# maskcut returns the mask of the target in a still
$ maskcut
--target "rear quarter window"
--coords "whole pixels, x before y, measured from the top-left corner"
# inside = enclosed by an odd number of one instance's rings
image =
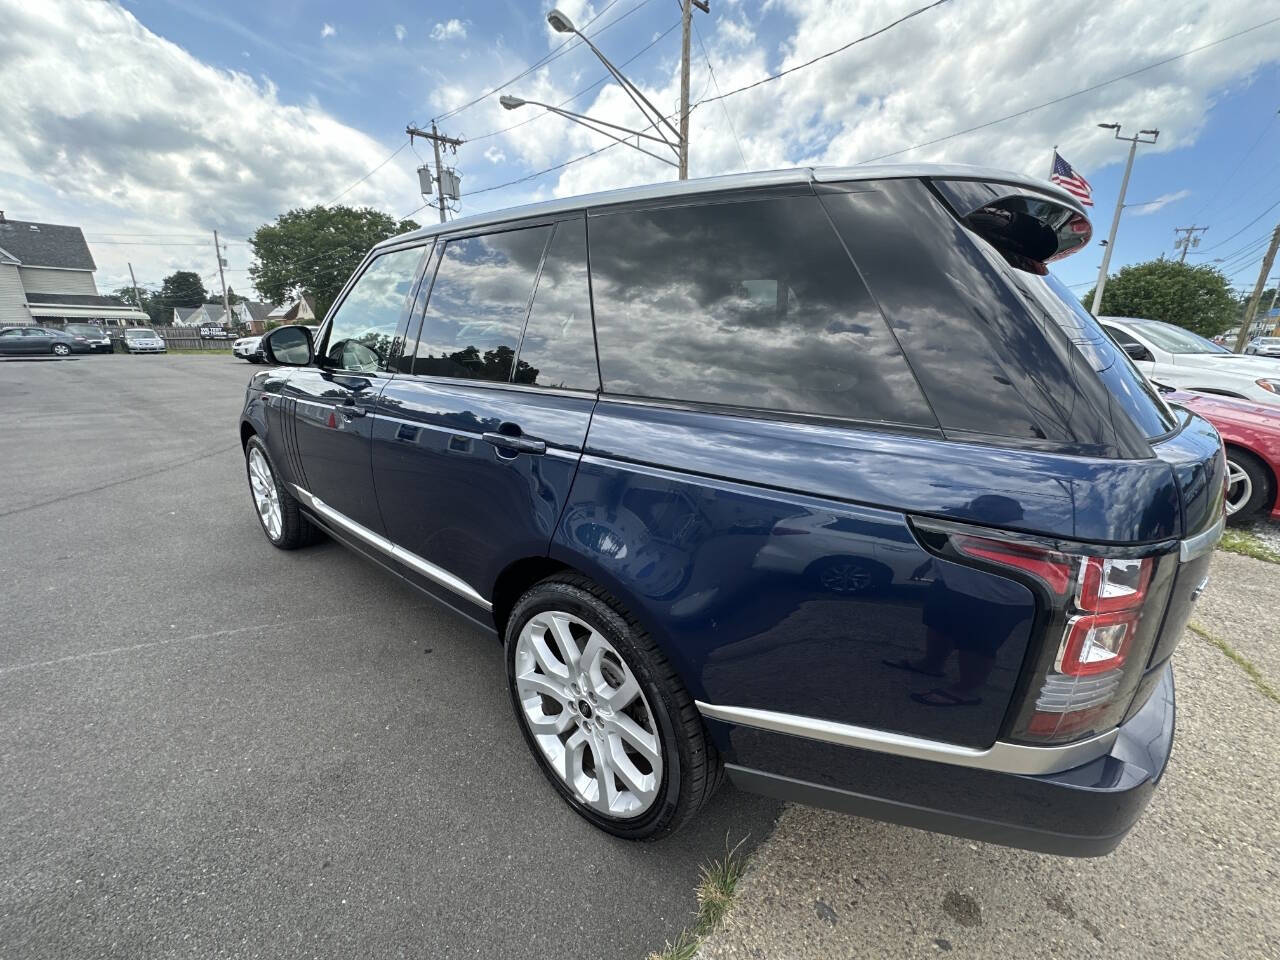
[[[593,295],[603,389],[609,393],[933,427],[937,424],[901,352],[815,196],[803,196],[706,203],[596,214],[588,220]]]

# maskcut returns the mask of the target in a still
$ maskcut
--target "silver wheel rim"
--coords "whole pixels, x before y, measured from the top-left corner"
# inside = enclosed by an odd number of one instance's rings
[[[264,528],[268,535],[273,541],[279,539],[282,531],[282,513],[277,489],[269,466],[265,457],[259,449],[254,446],[249,453],[248,469],[251,488],[258,513]]]
[[[515,679],[522,718],[546,761],[579,801],[601,814],[616,819],[630,819],[644,814],[657,800],[663,772],[662,750],[655,717],[632,671],[618,651],[600,633],[578,617],[560,610],[535,614],[523,627],[516,642]]]
[[[1248,503],[1252,495],[1252,482],[1247,472],[1236,462],[1228,459],[1227,464],[1228,476],[1227,480],[1226,511],[1229,515],[1235,514]]]
[[[70,351],[66,345],[62,344],[58,344],[53,347],[53,352],[58,355],[67,355]]]

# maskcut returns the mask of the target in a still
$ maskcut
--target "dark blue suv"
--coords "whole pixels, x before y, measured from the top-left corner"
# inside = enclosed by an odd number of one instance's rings
[[[380,243],[351,278],[318,331],[281,327],[262,341],[270,368],[252,377],[241,422],[249,479],[261,526],[276,547],[295,549],[322,530],[493,632],[504,645],[512,705],[533,756],[564,799],[600,829],[636,839],[666,835],[695,813],[720,783],[893,822],[1043,851],[1094,856],[1114,848],[1142,812],[1169,759],[1175,718],[1170,657],[1202,587],[1223,520],[1224,454],[1213,427],[1187,410],[1168,406],[1045,265],[1087,244],[1092,229],[1076,199],[1043,181],[973,167],[920,166],[784,171],[626,189],[459,220]]]

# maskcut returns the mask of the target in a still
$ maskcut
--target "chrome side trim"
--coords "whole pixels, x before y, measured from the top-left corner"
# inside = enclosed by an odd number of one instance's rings
[[[1224,512],[1215,525],[1209,529],[1195,536],[1181,541],[1179,550],[1181,562],[1186,562],[1196,559],[1214,549],[1222,537],[1225,529],[1226,517]]]
[[[459,578],[440,567],[405,549],[332,508],[306,490],[295,484],[290,484],[299,500],[322,517],[370,546],[408,566],[435,583],[468,600],[487,611],[492,611],[492,604],[481,596],[474,588]]]
[[[705,717],[765,730],[808,738],[869,751],[934,762],[1020,775],[1045,775],[1077,767],[1109,752],[1119,733],[1117,729],[1069,745],[1037,747],[999,741],[987,749],[970,748],[917,737],[820,719],[751,708],[714,705],[695,700],[697,707]]]

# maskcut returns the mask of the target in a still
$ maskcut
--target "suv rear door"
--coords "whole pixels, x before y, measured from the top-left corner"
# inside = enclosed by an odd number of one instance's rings
[[[414,338],[378,402],[374,419],[372,461],[378,498],[390,539],[407,554],[406,567],[426,586],[442,587],[485,607],[498,573],[513,558],[545,555],[576,470],[598,389],[587,271],[584,218],[577,216],[450,237],[440,243],[414,307]]]

